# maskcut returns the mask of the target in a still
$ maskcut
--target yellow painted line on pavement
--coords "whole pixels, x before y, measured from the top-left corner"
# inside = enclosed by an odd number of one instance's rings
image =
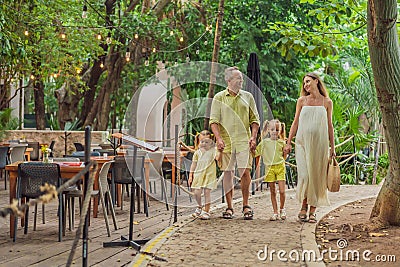
[[[175,226],[172,226],[168,228],[161,234],[147,245],[145,250],[143,251],[149,253],[154,246],[156,245],[163,239],[172,231],[174,230]],[[151,256],[141,253],[138,260],[131,266],[135,267],[140,266],[141,263],[148,257],[150,257]]]

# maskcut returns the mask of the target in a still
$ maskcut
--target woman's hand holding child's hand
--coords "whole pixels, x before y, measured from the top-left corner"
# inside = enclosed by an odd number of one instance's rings
[[[292,146],[289,142],[287,145],[286,143],[286,147],[285,145],[283,152],[284,150],[284,153],[288,155],[291,151],[292,150]]]

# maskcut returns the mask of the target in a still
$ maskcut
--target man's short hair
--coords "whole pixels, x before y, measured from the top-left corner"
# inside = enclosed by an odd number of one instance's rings
[[[230,79],[231,81],[232,75],[233,77],[233,72],[236,70],[240,71],[238,67],[234,66],[233,67],[229,67],[225,69],[225,80],[227,83]]]

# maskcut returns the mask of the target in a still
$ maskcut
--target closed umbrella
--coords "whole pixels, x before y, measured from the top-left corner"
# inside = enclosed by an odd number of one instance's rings
[[[251,93],[254,97],[258,113],[260,117],[261,127],[263,122],[263,104],[262,106],[263,100],[262,89],[261,85],[260,68],[258,58],[256,53],[252,52],[250,55],[247,67],[247,75],[250,80],[246,79],[246,83],[245,90]]]
[[[260,124],[259,135],[260,133],[263,122],[263,97],[261,89],[261,83],[260,70],[258,58],[256,53],[251,53],[249,59],[247,69],[247,76],[245,90],[249,92],[253,95],[256,105],[260,120]],[[255,193],[255,183],[251,183],[252,187],[251,191],[253,196]],[[253,173],[252,178],[255,178],[254,172],[255,162],[255,158],[253,161]]]

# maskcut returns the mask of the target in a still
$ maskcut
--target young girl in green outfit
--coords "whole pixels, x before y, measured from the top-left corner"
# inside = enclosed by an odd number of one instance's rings
[[[262,135],[263,139],[258,145],[256,149],[255,156],[261,156],[265,166],[265,177],[264,181],[268,183],[270,190],[271,200],[274,214],[270,218],[271,221],[275,221],[279,218],[285,221],[286,217],[286,212],[284,207],[285,201],[285,160],[287,155],[283,150],[286,144],[285,141],[285,128],[283,123],[276,119],[270,121],[266,121],[263,126]],[[277,200],[276,197],[276,190],[275,185],[278,181],[280,200],[280,211],[278,216]]]

